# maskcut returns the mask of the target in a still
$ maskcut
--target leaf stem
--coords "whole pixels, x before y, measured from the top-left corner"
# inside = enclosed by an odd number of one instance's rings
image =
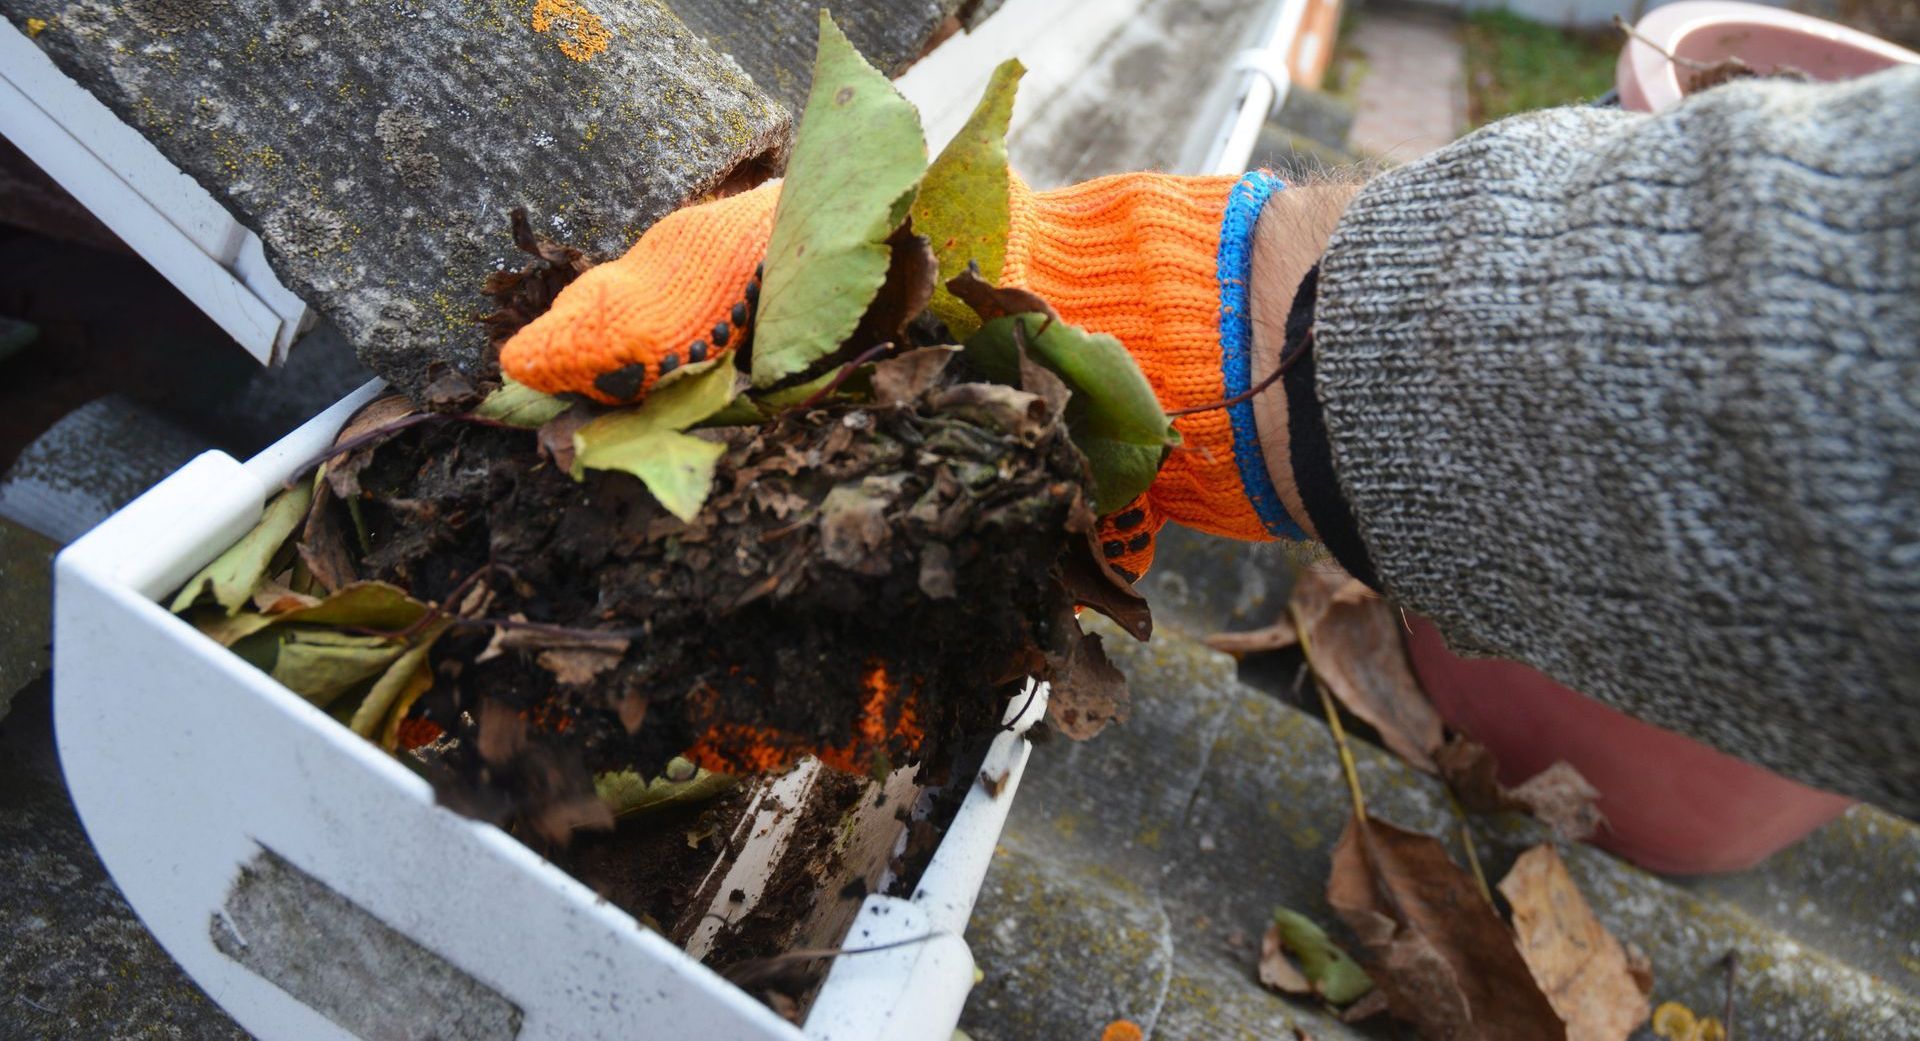
[[[1735,981],[1740,961],[1737,947],[1729,950],[1724,959],[1725,967],[1725,992],[1722,1021],[1724,1032],[1724,1041],[1735,1041]]]
[[[1447,793],[1449,805],[1459,824],[1462,842],[1466,852],[1468,862],[1481,894],[1491,907],[1494,903],[1491,890],[1478,857],[1473,835],[1464,811],[1450,788]]]
[[[1280,362],[1270,374],[1248,390],[1218,402],[1174,410],[1167,411],[1166,416],[1173,418],[1233,407],[1254,397],[1268,389],[1285,375],[1308,352],[1305,346],[1312,342],[1312,329],[1306,332],[1302,348],[1292,352]]]
[[[1673,54],[1640,32],[1620,15],[1615,13],[1612,20],[1614,26],[1631,40],[1644,44],[1670,63],[1698,72],[1712,71],[1714,67],[1712,63],[1686,58]]]
[[[795,408],[799,411],[805,411],[814,407],[840,387],[858,367],[873,360],[893,346],[891,342],[884,342],[872,346],[841,368],[834,378]]]
[[[597,629],[577,628],[517,619],[489,617],[482,616],[473,618],[454,618],[449,620],[452,625],[479,628],[498,628],[529,631],[561,639],[572,640],[585,643],[606,641],[612,639],[636,640],[648,635],[643,627]]]
[[[1331,695],[1326,686],[1320,679],[1316,671],[1314,679],[1323,709],[1332,731],[1353,804],[1356,820],[1364,822],[1368,817],[1353,755]],[[1313,658],[1309,633],[1299,610],[1290,604],[1289,613],[1294,622],[1303,654],[1311,670]]]
[[[482,426],[518,429],[511,424],[469,413],[450,413],[418,412],[400,418],[339,442],[300,465],[285,484],[290,488],[295,480],[317,467],[334,459],[411,427],[437,421],[460,421]]]

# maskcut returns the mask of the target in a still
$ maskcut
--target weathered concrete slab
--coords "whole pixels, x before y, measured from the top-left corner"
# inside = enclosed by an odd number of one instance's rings
[[[46,672],[50,663],[51,563],[60,546],[49,538],[0,518],[0,720],[4,720],[17,693]]]
[[[1016,974],[1024,1005],[976,996],[962,1024],[978,1038],[1095,1036],[1087,1027],[1129,1012],[1154,1038],[1205,1039],[1287,1037],[1295,1025],[1324,1040],[1380,1036],[1327,1020],[1316,1007],[1276,997],[1256,984],[1257,939],[1274,905],[1294,908],[1343,932],[1323,900],[1330,852],[1350,810],[1331,736],[1320,720],[1239,683],[1230,659],[1207,652],[1169,626],[1145,647],[1111,634],[1108,650],[1132,681],[1136,705],[1131,723],[1083,745],[1054,741],[1037,751],[969,933],[990,981],[998,970]],[[1913,824],[1861,810],[1796,858],[1794,854],[1744,881],[1678,886],[1584,846],[1562,847],[1563,855],[1603,922],[1650,953],[1657,1001],[1673,999],[1716,1015],[1723,999],[1725,953],[1742,955],[1735,1000],[1740,1021],[1758,1037],[1885,1039],[1920,1037],[1920,998],[1902,973],[1918,930],[1900,892],[1915,879]],[[1373,813],[1394,823],[1441,836],[1464,864],[1461,829],[1439,784],[1372,746],[1357,745],[1358,769]],[[1491,879],[1497,881],[1520,851],[1547,838],[1530,820],[1475,817],[1473,841]],[[1098,1005],[1115,983],[1085,979],[1087,937],[1103,937],[1115,972],[1128,972],[1139,999],[1124,1011]],[[1168,969],[1134,951],[1150,942],[1136,926],[1143,914],[1165,916]],[[1794,898],[1776,914],[1747,903],[1754,889]],[[1016,920],[1024,945],[993,936],[995,922]],[[1848,898],[1813,892],[1870,879]],[[1854,934],[1842,945],[1821,938],[1842,928]],[[1823,932],[1798,920],[1824,916]]]
[[[22,694],[12,714],[0,723],[0,1040],[41,1041],[48,1039],[165,1039],[169,1041],[242,1041],[246,1037],[179,969],[145,930],[105,872],[86,838],[63,787],[53,749],[50,690],[44,681]]]
[[[1083,872],[1009,843],[996,860],[981,900],[993,913],[977,911],[966,936],[983,976],[970,998],[970,1008],[980,1013],[966,1022],[973,1041],[1026,1041],[1045,1038],[1098,1038],[1104,1026],[1116,1019],[1150,1022],[1164,1000],[1173,967],[1170,925],[1161,904],[1114,871]]]
[[[33,42],[262,237],[274,268],[288,286],[337,324],[371,368],[405,386],[417,386],[434,358],[472,367],[483,359],[480,282],[488,271],[513,259],[506,213],[527,206],[537,226],[597,254],[617,254],[650,222],[738,170],[777,162],[788,131],[788,116],[733,63],[719,57],[657,0],[589,7],[576,0],[412,0],[406,3],[325,4],[311,0],[71,0],[63,4],[0,0],[0,11],[17,25],[44,20]]]
[[[1737,905],[1762,924],[1809,947],[1824,950],[1907,991],[1920,994],[1920,826],[1869,806],[1858,807],[1750,871],[1675,883],[1705,899]]]
[[[68,414],[24,450],[0,480],[0,515],[61,543],[72,541],[210,446],[208,441],[144,405],[118,394],[95,400]]]
[[[753,80],[797,116],[807,100],[816,43],[820,0],[668,0],[676,14],[716,50],[735,59]],[[827,6],[843,31],[868,60],[890,76],[900,74],[918,58],[951,18],[965,14],[975,21],[984,16],[967,8],[980,6],[961,0],[844,0]]]

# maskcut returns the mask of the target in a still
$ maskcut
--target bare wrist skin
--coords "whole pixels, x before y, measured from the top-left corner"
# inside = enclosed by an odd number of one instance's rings
[[[1285,338],[1285,324],[1297,286],[1310,268],[1316,263],[1347,205],[1360,188],[1360,184],[1322,184],[1284,189],[1268,199],[1255,226],[1251,272],[1252,386],[1262,386],[1278,365]],[[1316,537],[1290,466],[1287,398],[1277,386],[1253,398],[1254,416],[1266,465],[1282,504],[1310,537]]]

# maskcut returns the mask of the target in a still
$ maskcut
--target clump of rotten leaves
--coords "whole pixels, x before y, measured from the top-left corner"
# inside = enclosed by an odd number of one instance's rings
[[[1361,583],[1323,564],[1300,569],[1285,615],[1266,628],[1213,635],[1205,641],[1216,649],[1243,656],[1297,647],[1304,657],[1300,679],[1312,678],[1339,750],[1354,812],[1333,850],[1325,903],[1358,943],[1358,962],[1309,916],[1279,907],[1263,939],[1257,973],[1262,983],[1283,993],[1319,999],[1351,1022],[1383,1012],[1412,1025],[1422,1038],[1452,1041],[1623,1041],[1648,1020],[1651,967],[1643,954],[1611,935],[1589,906],[1552,842],[1523,852],[1497,887],[1488,887],[1464,819],[1459,833],[1469,867],[1457,865],[1440,839],[1394,826],[1369,814],[1342,719],[1351,717],[1409,765],[1446,781],[1459,808],[1479,813],[1528,812],[1568,841],[1587,837],[1604,824],[1594,804],[1598,793],[1564,761],[1511,788],[1500,783],[1490,752],[1461,735],[1448,735],[1407,660],[1397,611]],[[1719,1021],[1669,1001],[1652,1017],[1659,1036],[1696,1041],[1725,1038]],[[1496,890],[1510,911],[1510,923],[1495,903]],[[1684,1020],[1684,1032],[1666,1029]]]
[[[348,422],[327,457],[268,504],[260,525],[181,589],[173,605],[205,633],[434,779],[444,803],[552,842],[648,807],[711,796],[734,776],[782,769],[806,754],[856,775],[922,762],[937,781],[955,738],[994,732],[1010,685],[1031,674],[1050,681],[1058,729],[1085,738],[1125,712],[1125,681],[1075,621],[1075,604],[1092,605],[1144,640],[1151,624],[1142,599],[1102,561],[1091,535],[1096,516],[1144,491],[1176,436],[1143,376],[1117,342],[1064,323],[1036,296],[995,286],[1009,225],[1004,137],[1020,66],[1002,66],[964,132],[930,165],[917,113],[823,15],[812,93],[790,159],[750,332],[723,355],[673,370],[636,405],[613,408],[544,396],[516,383],[443,374],[418,396],[376,399]],[[590,263],[579,252],[539,240],[519,216],[515,237],[537,260],[489,280],[496,343],[539,314]]]

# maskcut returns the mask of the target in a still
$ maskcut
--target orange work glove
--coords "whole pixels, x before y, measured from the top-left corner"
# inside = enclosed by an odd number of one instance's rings
[[[1028,289],[1048,301],[1065,321],[1113,336],[1126,345],[1168,411],[1216,403],[1248,390],[1251,378],[1248,282],[1253,225],[1268,195],[1284,186],[1270,174],[1255,171],[1242,177],[1123,174],[1041,193],[1012,178],[1009,235],[1000,283]],[[608,403],[636,400],[666,371],[740,345],[751,333],[761,263],[771,231],[779,185],[769,184],[739,195],[683,209],[659,221],[623,258],[592,268],[559,294],[551,310],[523,329],[502,348],[501,368],[516,380],[547,393],[574,392]],[[1266,470],[1250,402],[1176,418],[1183,439],[1148,492],[1101,521],[1102,552],[1131,580],[1144,573],[1152,559],[1154,538],[1167,520],[1236,539],[1306,538],[1278,498]]]

